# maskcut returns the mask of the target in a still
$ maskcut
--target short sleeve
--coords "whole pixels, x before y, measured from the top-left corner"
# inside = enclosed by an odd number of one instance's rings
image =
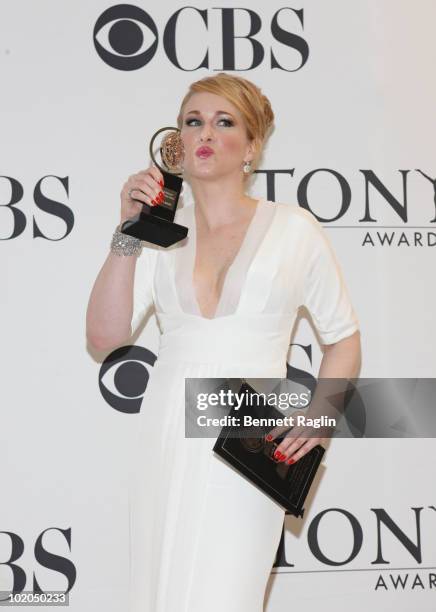
[[[137,260],[135,271],[133,294],[133,307],[131,325],[131,334],[136,332],[149,308],[153,305],[153,283],[155,264],[157,253],[152,247],[144,246]]]
[[[304,283],[303,302],[309,311],[323,344],[332,344],[351,335],[359,329],[359,322],[351,301],[348,290],[345,284],[342,271],[324,228],[314,216],[310,215],[309,221],[310,225],[308,232],[309,248],[308,252],[309,263]]]

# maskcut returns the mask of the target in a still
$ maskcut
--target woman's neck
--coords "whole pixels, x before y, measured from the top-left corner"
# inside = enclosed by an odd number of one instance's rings
[[[251,215],[253,207],[258,201],[245,193],[245,187],[243,182],[229,181],[224,181],[221,179],[215,182],[209,181],[191,181],[191,188],[198,216],[208,229],[212,230],[218,227],[240,221]]]

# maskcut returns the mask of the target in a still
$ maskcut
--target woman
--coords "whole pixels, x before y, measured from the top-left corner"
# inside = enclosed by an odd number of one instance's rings
[[[319,377],[355,377],[360,357],[358,323],[339,269],[322,227],[312,214],[294,204],[279,204],[248,196],[245,181],[256,166],[274,117],[269,101],[254,84],[242,78],[221,73],[192,84],[181,105],[178,121],[185,149],[184,178],[191,186],[194,203],[178,209],[175,221],[189,227],[188,238],[167,250],[145,243],[141,255],[136,257],[136,243],[129,242],[123,255],[114,249],[109,255],[95,283],[87,310],[87,338],[97,348],[107,350],[128,341],[153,303],[161,333],[158,355],[149,381],[140,420],[130,495],[131,559],[131,612],[261,612],[266,585],[282,530],[284,510],[212,453],[213,439],[184,438],[184,379],[191,377],[257,377],[286,378],[286,354],[299,305],[308,307],[325,347]],[[157,167],[152,167],[129,177],[121,192],[121,222],[139,212],[130,195],[151,205],[160,205],[163,176]],[[284,460],[297,460],[320,440],[284,440],[279,447]]]

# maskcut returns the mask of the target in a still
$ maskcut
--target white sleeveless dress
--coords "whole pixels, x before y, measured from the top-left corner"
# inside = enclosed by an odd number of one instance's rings
[[[251,378],[285,378],[287,356],[292,330],[300,304],[308,308],[323,343],[330,344],[350,335],[358,329],[358,322],[339,266],[323,228],[312,214],[296,205],[270,202],[260,199],[240,249],[226,276],[214,318],[203,318],[196,301],[192,281],[196,236],[194,203],[178,209],[175,221],[189,227],[188,238],[166,250],[146,244],[138,260],[135,279],[132,327],[135,331],[149,307],[153,304],[161,334],[157,359],[152,370],[141,409],[129,487],[130,529],[130,612],[262,612],[265,589],[280,538],[284,519],[284,510],[242,477],[213,453],[214,439],[192,439],[184,437],[184,377]]]

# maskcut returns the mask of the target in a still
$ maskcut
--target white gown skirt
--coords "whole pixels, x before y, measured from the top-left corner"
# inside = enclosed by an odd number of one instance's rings
[[[222,367],[209,364],[161,363],[157,360],[151,375],[141,410],[129,484],[130,564],[129,612],[262,612],[265,590],[282,532],[285,511],[212,452],[214,439],[185,438],[185,410],[184,401],[185,377],[225,377]]]

